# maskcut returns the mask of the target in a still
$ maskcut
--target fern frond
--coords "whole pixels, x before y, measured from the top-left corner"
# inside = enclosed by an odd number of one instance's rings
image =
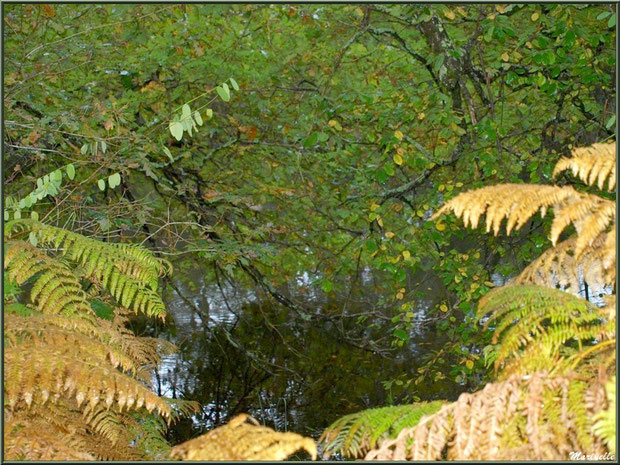
[[[157,364],[159,360],[157,340],[146,338],[138,338],[124,328],[115,328],[109,321],[103,320],[97,322],[58,315],[39,315],[28,317],[24,317],[16,315],[6,315],[4,328],[6,340],[9,346],[16,346],[20,344],[27,344],[29,349],[22,345],[23,350],[36,350],[46,345],[51,347],[58,346],[79,347],[83,356],[87,355],[93,359],[108,363],[113,367],[118,367],[147,383],[150,379],[151,374],[149,370]]]
[[[74,398],[79,406],[84,402],[91,405],[102,404],[109,408],[113,406],[121,411],[132,409],[137,410],[143,407],[150,412],[155,411],[161,416],[170,419],[171,409],[167,402],[153,393],[136,380],[125,374],[92,361],[84,361],[74,347],[52,347],[44,346],[35,351],[21,350],[9,346],[5,352],[5,363],[8,368],[5,383],[5,397],[9,406],[14,409],[22,401],[28,408],[34,400],[38,403],[44,403],[43,398],[48,397],[52,402],[62,396]]]
[[[225,460],[229,461],[238,460],[283,460],[297,451],[302,449],[306,451],[315,459],[317,454],[316,445],[312,439],[288,432],[281,433],[260,425],[251,417],[243,414],[233,418],[230,422],[203,435],[174,447],[171,451],[170,457],[183,460]]]
[[[559,287],[577,294],[582,286],[584,281],[592,285],[600,284],[605,285],[611,285],[615,284],[616,274],[615,227],[609,233],[602,234],[592,245],[582,250],[578,260],[575,251],[577,240],[576,236],[571,237],[548,249],[526,267],[517,277],[512,280],[512,284],[535,284],[554,288]]]
[[[608,180],[607,190],[612,191],[615,189],[616,179],[616,142],[610,143],[597,143],[589,147],[573,149],[571,158],[564,157],[559,160],[554,169],[553,176],[556,177],[560,172],[570,169],[574,176],[578,177],[584,182],[591,186],[596,184],[600,190],[604,189],[605,181]]]
[[[359,458],[364,456],[368,451],[376,446],[379,441],[388,437],[393,437],[403,429],[415,426],[423,416],[437,411],[445,403],[440,401],[430,402],[423,402],[406,405],[369,409],[342,417],[328,427],[318,440],[324,444],[323,458],[328,459],[334,452],[350,458]]]
[[[20,285],[38,274],[30,293],[31,300],[39,311],[43,313],[74,315],[72,314],[92,315],[93,311],[88,302],[79,281],[68,267],[61,262],[53,259],[39,249],[24,241],[13,241],[5,254],[4,268],[8,271],[9,277]]]
[[[67,260],[79,265],[82,276],[89,280],[98,287],[105,288],[121,306],[152,316],[165,317],[165,306],[157,291],[159,277],[170,271],[171,267],[167,261],[154,257],[150,251],[129,244],[107,243],[97,241],[63,229],[47,225],[28,219],[8,222],[5,229],[5,237],[30,231],[35,233],[41,246],[51,247]],[[12,262],[13,274],[23,282],[25,276],[31,276],[45,269],[44,265],[38,263],[34,266],[29,266],[29,257],[18,254]],[[21,242],[27,244],[23,241],[11,240],[9,250]],[[50,279],[57,276],[55,269],[43,279]],[[45,254],[31,245],[31,250],[37,251],[41,260]],[[48,257],[46,264],[55,264],[59,262]],[[63,291],[57,291],[56,296],[63,295]],[[71,273],[73,281],[78,277]]]
[[[612,454],[616,453],[616,396],[616,378],[614,375],[605,386],[605,390],[608,404],[608,408],[597,413],[593,419],[595,422],[593,426],[593,431],[595,435],[602,439]]]
[[[415,427],[403,429],[396,438],[383,440],[379,448],[370,451],[366,456],[366,460],[506,460],[566,460],[571,450],[587,450],[593,453],[604,453],[603,445],[592,434],[592,417],[596,412],[586,400],[588,395],[588,390],[576,390],[573,396],[568,395],[569,388],[575,379],[569,374],[554,377],[541,372],[530,375],[511,377],[505,381],[487,384],[483,390],[473,394],[463,393],[456,402],[443,406],[437,413],[424,417]]]
[[[466,227],[477,228],[482,216],[486,214],[486,232],[493,231],[494,235],[499,234],[500,227],[503,220],[507,218],[506,231],[508,235],[515,229],[520,229],[525,223],[541,209],[543,216],[549,207],[565,204],[569,200],[577,200],[586,194],[581,194],[571,187],[562,187],[541,185],[515,184],[508,183],[483,188],[465,192],[458,195],[447,202],[433,215],[432,220],[447,212],[454,212],[457,217],[462,219]]]
[[[495,358],[495,372],[502,370],[509,375],[531,371],[549,365],[550,359],[556,360],[555,369],[561,369],[563,365],[559,361],[566,343],[575,340],[582,344],[596,339],[604,329],[604,316],[597,307],[585,300],[563,291],[535,285],[525,286],[506,286],[492,290],[479,301],[477,319],[485,319],[484,328],[492,326],[494,330],[493,339],[494,344],[500,343]],[[510,362],[514,362],[509,370],[507,367]]]

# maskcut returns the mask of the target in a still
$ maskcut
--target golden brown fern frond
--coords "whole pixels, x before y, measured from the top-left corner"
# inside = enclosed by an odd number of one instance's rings
[[[568,201],[586,200],[588,194],[581,194],[571,187],[566,187],[507,183],[482,188],[462,193],[448,201],[435,213],[431,219],[435,219],[442,214],[452,211],[457,217],[462,218],[465,226],[478,227],[481,217],[486,214],[486,232],[492,231],[495,235],[499,234],[500,227],[503,220],[507,219],[506,230],[508,235],[514,230],[519,229],[540,210],[543,216],[550,207],[563,205]]]
[[[598,143],[588,147],[573,149],[571,158],[564,157],[559,160],[554,169],[553,176],[556,177],[560,172],[570,169],[574,176],[578,177],[584,182],[591,186],[596,184],[600,190],[604,189],[605,181],[608,180],[607,190],[612,191],[615,189],[616,181],[616,142],[610,143]]]
[[[378,449],[373,450],[366,455],[367,460],[568,460],[570,451],[587,450],[601,455],[605,450],[601,440],[592,433],[592,415],[605,408],[605,404],[591,401],[601,396],[593,391],[601,390],[600,382],[591,388],[570,374],[553,377],[542,371],[531,375],[513,377],[505,381],[487,384],[483,390],[473,394],[463,393],[456,402],[443,406],[437,413],[425,417],[413,428],[405,429],[394,439],[385,440]]]
[[[463,193],[448,201],[432,218],[451,211],[464,220],[465,226],[477,227],[483,215],[486,215],[486,230],[498,234],[503,220],[507,219],[506,226],[507,234],[522,227],[540,210],[543,217],[549,208],[554,209],[554,218],[551,226],[550,239],[554,247],[533,262],[520,279],[521,282],[541,283],[540,276],[548,282],[553,279],[576,288],[579,282],[578,270],[587,275],[590,283],[614,284],[615,280],[615,249],[616,213],[615,202],[591,194],[581,193],[571,187],[513,184],[501,184]],[[573,225],[577,233],[573,238],[558,244],[559,237],[569,225]],[[552,270],[555,274],[544,274]]]
[[[120,410],[139,409],[143,407],[150,412],[154,411],[166,418],[170,418],[172,412],[168,403],[131,377],[94,360],[84,360],[81,355],[79,346],[41,347],[29,351],[27,344],[23,348],[7,347],[5,354],[5,398],[10,408],[28,408],[33,402],[44,404],[48,399],[54,403],[61,397],[76,399],[78,407],[84,403],[92,405],[103,404],[108,408],[113,406]]]
[[[6,315],[4,328],[7,347],[15,347],[20,346],[22,350],[38,350],[45,347],[78,347],[83,357],[102,362],[118,368],[145,382],[149,382],[153,369],[160,359],[157,350],[158,345],[157,341],[150,338],[138,338],[127,331],[117,331],[107,320],[101,320],[99,326],[84,320],[56,315],[35,315],[28,317],[17,315]],[[70,324],[76,320],[82,325]],[[85,331],[77,330],[81,326]]]
[[[260,425],[257,421],[245,414],[233,418],[230,422],[203,435],[174,447],[171,452],[171,457],[183,460],[203,460],[207,461],[222,460],[232,461],[239,460],[283,460],[298,451],[303,449],[315,459],[317,452],[315,443],[312,439],[288,432],[281,433]]]
[[[614,285],[616,277],[615,225],[610,232],[601,234],[592,244],[582,250],[578,259],[575,251],[578,238],[573,236],[559,243],[554,247],[548,249],[526,267],[511,283],[515,284],[536,284],[551,287],[559,287],[575,293],[579,293],[583,281],[592,284]]]

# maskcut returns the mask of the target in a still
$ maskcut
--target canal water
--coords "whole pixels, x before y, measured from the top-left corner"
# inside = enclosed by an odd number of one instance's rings
[[[317,438],[326,427],[341,416],[368,408],[421,400],[454,399],[466,388],[446,379],[416,385],[413,389],[394,388],[398,385],[388,386],[390,380],[412,378],[426,361],[425,354],[440,351],[444,342],[435,329],[428,312],[446,292],[440,280],[428,274],[409,277],[406,287],[418,292],[408,343],[399,348],[393,344],[393,318],[402,302],[393,302],[393,292],[383,289],[381,275],[364,269],[353,281],[339,286],[344,291],[327,295],[321,290],[318,277],[306,273],[276,290],[310,311],[309,315],[301,317],[292,310],[279,305],[258,286],[242,285],[221,275],[214,277],[197,268],[177,272],[164,290],[169,316],[165,325],[144,321],[133,328],[140,334],[165,338],[176,344],[180,350],[164,357],[155,380],[156,388],[161,395],[198,401],[202,407],[197,415],[173,424],[168,438],[173,444],[189,439],[227,422],[232,417],[243,412],[251,414],[263,424],[279,431],[291,431]]]

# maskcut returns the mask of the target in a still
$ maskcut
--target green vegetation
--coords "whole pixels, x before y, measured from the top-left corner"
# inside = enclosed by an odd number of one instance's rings
[[[5,410],[7,459],[157,458],[190,457],[283,457],[300,449],[316,454],[305,437],[271,435],[291,430],[321,440],[326,455],[385,458],[469,458],[568,459],[568,451],[615,454],[615,66],[615,5],[284,5],[4,4],[4,205]],[[223,439],[245,431],[256,438],[232,450]],[[105,371],[119,378],[116,387],[99,385]],[[538,400],[562,398],[555,406],[538,409]],[[247,423],[246,412],[273,429]],[[161,351],[173,342],[180,349],[174,356]],[[44,430],[37,445],[26,439]],[[465,429],[476,415],[481,427]]]

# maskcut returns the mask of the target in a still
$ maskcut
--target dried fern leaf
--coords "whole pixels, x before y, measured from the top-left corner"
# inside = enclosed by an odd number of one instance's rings
[[[27,345],[24,349],[8,347],[5,352],[6,377],[5,382],[5,398],[9,407],[16,408],[23,403],[26,409],[33,403],[44,403],[44,397],[53,401],[62,396],[75,399],[79,407],[84,402],[91,405],[102,404],[109,408],[113,406],[120,410],[139,409],[143,407],[150,412],[154,411],[168,419],[171,415],[170,405],[133,378],[93,360],[84,360],[80,354],[80,347],[71,346],[51,347],[46,346],[33,350],[27,350]]]
[[[260,425],[245,413],[234,418],[227,424],[203,435],[174,447],[170,454],[172,458],[184,460],[225,460],[229,461],[242,460],[283,460],[298,451],[303,449],[311,455],[314,461],[317,453],[316,444],[312,439],[288,432],[281,433]]]
[[[604,189],[605,181],[608,180],[607,190],[612,191],[615,189],[616,181],[616,145],[615,141],[611,143],[598,143],[588,147],[573,149],[571,158],[561,158],[554,169],[553,176],[556,177],[560,172],[570,169],[574,175],[589,185],[597,185],[600,190]]]
[[[586,194],[581,194],[571,187],[563,187],[540,185],[518,184],[507,183],[464,192],[451,199],[433,215],[432,219],[436,219],[440,215],[449,212],[454,212],[457,217],[462,219],[466,227],[470,226],[474,228],[478,227],[481,217],[486,214],[486,231],[498,235],[503,219],[507,220],[506,231],[508,235],[515,229],[519,229],[526,224],[528,220],[540,210],[544,213],[548,208],[564,204],[569,200],[577,200]]]
[[[378,448],[370,451],[366,456],[367,460],[567,460],[571,450],[587,450],[593,453],[603,453],[605,449],[600,441],[592,433],[592,416],[599,411],[586,401],[589,391],[585,389],[577,390],[573,396],[567,395],[576,378],[569,374],[553,377],[541,371],[530,375],[512,377],[502,382],[490,383],[481,391],[473,394],[463,393],[456,402],[444,406],[436,413],[422,418],[416,426],[402,430],[395,439],[385,439]]]
[[[536,284],[554,288],[558,286],[563,289],[578,294],[584,281],[591,285],[611,285],[615,284],[616,274],[615,227],[611,232],[603,234],[590,246],[582,250],[578,260],[575,250],[578,237],[574,236],[561,242],[554,247],[548,249],[524,269],[517,277],[512,280],[512,284]]]
[[[436,412],[445,403],[441,401],[429,402],[422,402],[409,405],[393,406],[366,410],[342,417],[328,427],[318,440],[324,444],[323,458],[328,459],[332,454],[337,453],[350,458],[361,458],[371,449],[375,447],[379,441],[388,437],[393,437],[403,429],[414,426],[424,415]]]

